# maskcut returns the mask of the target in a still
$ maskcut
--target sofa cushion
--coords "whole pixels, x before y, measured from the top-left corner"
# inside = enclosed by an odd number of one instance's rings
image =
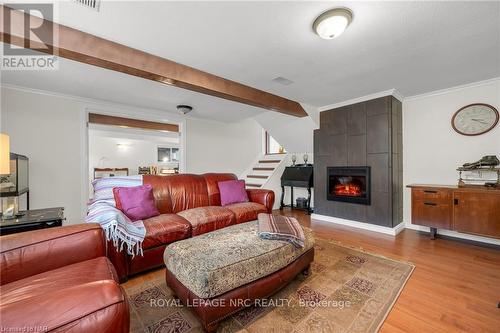
[[[234,212],[224,207],[216,206],[209,206],[205,207],[201,207],[187,210],[177,213],[187,220],[192,225],[192,236],[199,235],[208,232],[223,228],[236,223]]]
[[[143,244],[143,249],[147,249],[171,243],[175,241],[190,237],[191,233],[191,225],[186,219],[176,214],[163,214],[144,220],[143,222],[146,229],[146,235]]]
[[[180,282],[197,296],[203,298],[212,298],[273,273],[289,265],[314,245],[314,238],[310,229],[304,228],[305,240],[305,247],[299,249],[287,242],[276,240],[263,240],[258,235],[258,222],[256,221],[236,225],[193,238],[184,240],[168,245],[165,250],[164,257],[167,270],[175,276]]]
[[[113,188],[113,192],[117,208],[123,212],[132,221],[143,220],[160,214],[155,204],[152,186],[149,184],[145,185],[129,187],[117,187]]]
[[[144,175],[143,184],[151,184],[153,187],[153,194],[155,198],[156,205],[161,213],[176,213],[185,210],[209,205],[209,199],[207,189],[207,184],[204,178],[200,175],[188,174],[178,174],[169,176],[149,175]]]
[[[246,202],[242,203],[238,203],[224,206],[224,207],[232,211],[235,215],[236,223],[241,223],[256,220],[259,213],[266,213],[267,211],[266,207],[262,204],[251,202]]]
[[[112,265],[106,257],[98,258],[77,263],[35,275],[3,285],[0,289],[0,313],[3,327],[18,327],[20,322],[26,327],[38,327],[47,326],[47,331],[51,331],[77,321],[81,321],[87,316],[95,315],[101,311],[108,312],[113,320],[113,313],[118,313],[123,306],[127,302],[120,286],[116,281],[116,274]],[[104,316],[100,316],[103,322],[108,319]]]
[[[99,257],[97,258],[88,260],[65,266],[21,279],[1,286],[0,303],[3,305],[9,303],[12,299],[19,300],[40,295],[44,295],[53,291],[60,289],[70,288],[79,285],[92,282],[106,280],[118,281],[116,275],[114,268],[110,261],[105,257]]]
[[[169,190],[166,180],[167,177],[163,176],[155,175],[143,175],[143,184],[147,184],[152,186],[153,190],[153,195],[155,199],[156,206],[160,214],[164,214],[173,213],[172,206],[172,202],[170,197]]]

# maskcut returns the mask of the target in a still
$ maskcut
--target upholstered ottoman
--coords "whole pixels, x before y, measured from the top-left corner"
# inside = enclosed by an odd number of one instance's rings
[[[299,273],[303,271],[307,273],[310,265],[314,258],[314,239],[310,229],[305,229],[305,247],[298,249],[286,242],[260,239],[258,235],[258,221],[253,221],[232,226],[171,244],[165,249],[164,258],[167,269],[166,282],[180,300],[191,307],[199,317],[205,330],[211,332],[215,331],[220,321],[250,304],[256,299],[269,297],[292,280]]]

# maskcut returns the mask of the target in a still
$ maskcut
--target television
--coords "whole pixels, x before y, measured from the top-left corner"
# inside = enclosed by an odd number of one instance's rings
[[[0,196],[3,197],[19,196],[29,191],[29,159],[25,156],[14,153],[10,153],[10,167],[11,171],[9,175],[2,175],[0,185]]]

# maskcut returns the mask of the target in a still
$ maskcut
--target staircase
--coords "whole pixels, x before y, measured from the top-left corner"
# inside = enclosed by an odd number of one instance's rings
[[[286,156],[286,154],[278,154],[274,155],[264,155],[250,168],[242,178],[245,180],[246,186],[249,189],[254,189],[261,188],[268,180],[273,174],[275,170]]]

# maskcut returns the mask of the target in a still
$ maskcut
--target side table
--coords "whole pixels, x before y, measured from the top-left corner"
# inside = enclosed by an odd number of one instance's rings
[[[64,207],[55,207],[57,208],[37,209],[19,212],[24,215],[11,219],[0,219],[0,235],[4,235],[21,232],[61,226],[64,219]]]

